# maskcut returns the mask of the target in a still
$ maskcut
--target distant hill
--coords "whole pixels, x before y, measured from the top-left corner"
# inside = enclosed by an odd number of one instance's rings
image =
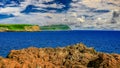
[[[47,31],[51,30],[49,31],[54,30],[70,30],[70,27],[66,25],[61,24],[57,25],[53,25],[43,26],[34,25],[28,24],[0,24],[0,32],[4,32],[17,31],[17,32],[22,31]]]
[[[40,31],[40,29],[38,25],[34,25],[24,24],[0,24],[0,32],[9,31]]]

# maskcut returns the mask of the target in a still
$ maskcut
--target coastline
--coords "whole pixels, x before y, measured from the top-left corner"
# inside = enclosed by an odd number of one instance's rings
[[[0,32],[35,32],[48,31],[52,31],[50,32],[54,31],[52,32],[57,31],[120,31],[119,29],[72,29],[67,25],[62,24],[56,25],[55,25],[41,26],[33,24],[0,24]]]
[[[72,31],[120,31],[120,30],[42,30],[38,31],[0,31],[0,33],[3,32],[62,32],[67,31],[65,32],[69,31],[67,32]]]

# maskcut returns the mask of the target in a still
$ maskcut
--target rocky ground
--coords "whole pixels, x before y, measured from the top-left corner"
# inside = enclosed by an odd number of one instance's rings
[[[120,55],[118,54],[111,54],[96,52],[93,48],[89,48],[84,45],[84,44],[81,43],[79,44],[74,45],[61,48],[60,47],[56,48],[39,48],[31,47],[26,49],[18,50],[12,50],[6,58],[1,57],[0,60],[0,68],[120,68]]]

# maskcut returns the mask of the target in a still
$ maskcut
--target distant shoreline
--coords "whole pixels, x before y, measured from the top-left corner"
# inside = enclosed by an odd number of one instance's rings
[[[100,29],[81,29],[77,30],[79,29],[75,30],[77,29],[72,29],[67,25],[63,24],[53,25],[42,26],[30,24],[0,24],[0,32],[37,32],[50,31],[50,32],[53,31],[53,32],[56,31],[120,31],[120,30],[106,29],[107,30],[103,29],[104,30]]]
[[[62,24],[54,25],[41,26],[37,25],[29,24],[0,24],[0,32],[32,32],[45,31],[62,31],[66,30],[64,31],[71,30],[69,26],[67,25]]]
[[[40,31],[1,31],[4,32],[58,32],[71,31],[120,31],[120,30],[42,30]],[[1,33],[1,32],[0,31],[0,33]]]

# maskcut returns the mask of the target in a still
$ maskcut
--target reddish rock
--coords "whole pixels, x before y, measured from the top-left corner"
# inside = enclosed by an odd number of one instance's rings
[[[100,53],[96,52],[93,48],[87,48],[85,45],[81,44],[76,44],[76,45],[64,47],[65,48],[39,48],[31,47],[26,49],[18,50],[12,50],[7,57],[8,58],[4,58],[0,57],[0,68],[90,68],[88,67],[93,68],[120,68],[120,55],[116,54],[110,54]]]

